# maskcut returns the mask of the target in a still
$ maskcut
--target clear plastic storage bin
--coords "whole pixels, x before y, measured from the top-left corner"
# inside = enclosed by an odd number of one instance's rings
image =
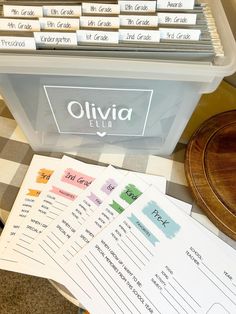
[[[202,94],[214,91],[224,77],[234,73],[236,69],[236,49],[235,42],[222,7],[220,0],[206,1],[210,4],[224,49],[225,57],[217,59],[215,64],[204,62],[164,61],[139,57],[132,58],[132,55],[123,57],[92,53],[86,56],[72,51],[55,52],[51,51],[37,51],[33,53],[1,53],[0,62],[0,92],[19,125],[23,130],[34,151],[50,151],[73,152],[77,151],[150,153],[162,155],[167,155],[172,152]]]

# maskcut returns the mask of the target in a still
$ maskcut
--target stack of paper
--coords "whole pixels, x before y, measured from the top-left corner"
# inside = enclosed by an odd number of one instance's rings
[[[166,178],[116,169],[111,166],[105,167],[90,165],[65,156],[61,160],[53,158],[35,155],[29,168],[0,239],[0,268],[52,279],[62,284],[92,313],[214,313],[236,313],[236,255],[234,250],[200,225],[189,216],[191,206],[178,200],[168,197],[165,193]]]
[[[88,1],[71,1],[66,4],[61,1],[22,1],[18,3],[14,1],[4,0],[2,4],[2,16],[0,20],[0,49],[7,50],[55,50],[66,50],[90,53],[94,52],[98,54],[126,56],[137,57],[143,56],[151,58],[193,60],[206,61],[213,61],[215,57],[223,56],[223,51],[213,17],[207,1],[181,0],[148,0]]]

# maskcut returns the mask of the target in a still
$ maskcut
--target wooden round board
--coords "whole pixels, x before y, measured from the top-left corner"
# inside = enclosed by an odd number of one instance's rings
[[[188,183],[195,199],[199,207],[202,208],[211,221],[222,231],[236,241],[236,110],[232,110],[217,115],[204,122],[191,138],[187,147],[185,163],[185,171]]]

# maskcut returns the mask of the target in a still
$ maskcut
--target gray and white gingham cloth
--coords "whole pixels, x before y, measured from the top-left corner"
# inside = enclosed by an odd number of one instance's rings
[[[71,156],[82,161],[95,164],[111,164],[117,167],[140,172],[165,176],[167,180],[167,194],[184,201],[192,204],[192,217],[197,220],[223,240],[236,249],[236,242],[231,239],[217,229],[209,220],[195,203],[191,196],[187,183],[184,171],[184,167],[185,145],[179,143],[172,155],[165,158],[152,155],[99,154],[73,154]],[[31,148],[21,129],[9,111],[4,101],[0,97],[0,218],[5,222],[11,209],[33,155],[41,152],[34,152]],[[41,154],[54,157],[62,157],[64,153],[57,153],[50,152]]]

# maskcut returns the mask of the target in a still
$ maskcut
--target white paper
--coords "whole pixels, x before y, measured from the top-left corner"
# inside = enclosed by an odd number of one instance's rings
[[[196,29],[184,29],[178,28],[180,29],[172,28],[159,28],[160,33],[160,37],[161,39],[170,40],[179,40],[190,41],[192,40],[197,41],[200,39],[201,31]]]
[[[16,258],[6,259],[6,251],[15,235],[20,232],[25,232],[21,229],[24,222],[34,209],[34,203],[38,198],[40,194],[47,184],[50,178],[60,161],[60,160],[55,158],[37,155],[34,155],[30,165],[23,181],[20,189],[4,228],[0,238],[0,250],[1,254],[0,263],[0,268],[6,269],[13,270],[11,264],[17,263]]]
[[[149,187],[151,183],[155,184],[155,180],[149,180],[148,175],[145,182],[143,180],[133,173],[128,173],[123,179],[114,191],[96,211],[93,215],[91,215],[83,225],[79,226],[73,236],[61,246],[60,243],[64,241],[57,233],[57,241],[54,243],[49,243],[48,239],[54,235],[53,241],[54,240],[56,231],[58,225],[55,221],[37,241],[39,246],[43,251],[39,250],[35,252],[38,254],[46,253],[47,257],[53,257],[53,263],[56,263],[62,267],[77,255],[76,254],[100,232],[114,220],[124,210],[131,204],[136,201],[141,194]],[[192,207],[187,204],[181,202],[180,205],[184,207],[187,212]],[[59,244],[61,249],[58,248]],[[75,212],[76,207],[74,209]]]
[[[157,15],[121,15],[119,16],[120,20],[120,26],[129,27],[136,27],[143,28],[157,27],[158,25],[158,19]]]
[[[64,181],[61,181],[62,177],[67,177],[74,181],[77,177],[75,179],[75,172],[72,168],[77,169],[79,165],[81,169],[81,164],[87,168],[94,175],[99,169],[99,173],[103,172],[105,168],[104,167],[85,164],[79,162],[71,158],[63,157],[58,166],[58,167],[45,190],[40,196],[34,207],[35,212],[30,215],[22,224],[21,232],[17,239],[14,240],[4,253],[4,259],[15,260],[14,264],[8,263],[1,268],[47,278],[53,278],[59,281],[63,279],[59,271],[56,272],[56,276],[53,276],[54,272],[50,269],[49,265],[39,260],[39,256],[34,257],[34,248],[33,244],[38,236],[39,235],[46,230],[47,226],[51,224],[54,217],[50,214],[58,214],[63,213],[64,210],[68,210],[70,202],[77,198],[70,197],[68,200],[63,198],[61,193],[67,194],[67,191],[70,191],[68,195],[73,196],[75,192],[78,193],[78,188]],[[165,193],[166,178],[138,173],[139,177],[144,177],[153,182]],[[49,191],[54,189],[62,192],[54,199],[55,193]],[[119,170],[124,175],[128,174],[126,170]],[[55,205],[57,208],[57,212],[55,212]],[[53,209],[53,213],[49,212]],[[51,215],[49,218],[47,214]]]
[[[195,0],[157,0],[157,9],[181,9],[192,9],[194,8]]]
[[[3,31],[21,31],[25,32],[40,31],[40,24],[38,20],[20,19],[1,18],[0,19],[0,30]]]
[[[80,17],[81,15],[81,6],[73,5],[74,6],[62,5],[57,5],[49,6],[45,5],[47,6],[43,6],[43,14],[44,16],[57,17]]]
[[[58,30],[69,31],[78,30],[80,27],[80,21],[79,19],[69,18],[55,18],[46,17],[42,18],[39,18],[39,22],[42,30]]]
[[[192,25],[196,24],[197,16],[196,14],[190,13],[170,13],[164,12],[166,13],[160,13],[159,11],[158,16],[157,14],[159,24],[173,24],[188,25]]]
[[[119,28],[120,24],[120,21],[118,17],[114,17],[96,16],[82,16],[80,19],[80,25],[81,27],[92,28]]]
[[[59,281],[63,279],[59,271],[56,272],[56,276],[53,276],[54,272],[48,265],[40,261],[40,257],[38,256],[34,259],[34,245],[35,240],[41,233],[45,231],[50,222],[53,217],[48,218],[47,215],[55,204],[59,208],[58,214],[64,210],[68,211],[68,207],[64,208],[62,204],[56,204],[56,200],[48,199],[54,193],[48,193],[52,188],[54,186],[60,187],[61,192],[66,192],[66,190],[75,191],[77,192],[78,189],[60,180],[63,173],[63,167],[65,172],[67,171],[69,166],[77,168],[77,166],[82,164],[72,158],[64,157],[62,161],[55,160],[60,164],[54,174],[54,178],[52,178],[46,189],[42,194],[33,208],[37,213],[30,213],[28,217],[20,215],[22,219],[19,238],[15,239],[14,243],[8,243],[7,250],[5,250],[2,258],[5,260],[0,263],[0,268],[8,270],[15,271],[47,278],[53,278]],[[161,191],[165,192],[166,180],[164,177],[137,173],[139,177],[147,179],[151,182],[155,182],[155,183]],[[95,170],[100,170],[102,173],[106,168],[99,166],[85,164],[94,174]],[[15,218],[18,214],[17,209],[13,209],[11,214]],[[128,173],[126,170],[119,170],[122,176]],[[35,194],[37,190],[31,188],[30,191]],[[32,176],[31,167],[28,176]],[[55,166],[54,158],[51,158],[52,162]],[[40,160],[40,166],[43,166],[42,160]],[[27,182],[33,187],[33,182]],[[9,230],[6,224],[5,230]],[[74,178],[69,174],[68,177]],[[68,203],[69,204],[71,200],[69,198]],[[20,204],[17,201],[17,206]],[[62,198],[64,203],[66,201]],[[8,220],[10,225],[10,220]]]
[[[119,184],[126,175],[127,174],[122,172],[110,166],[104,170],[100,177],[96,179],[86,191],[81,195],[77,199],[68,209],[68,210],[57,218],[33,244],[35,258],[40,255],[40,260],[48,261],[48,256],[42,251],[37,249],[38,243],[42,248],[49,249],[55,261],[58,254],[62,252],[62,258],[64,255],[64,248],[71,239],[77,239],[77,233],[84,225],[100,212],[106,200],[112,196],[120,186]]]
[[[114,191],[96,211],[93,215],[90,215],[83,225],[77,226],[76,232],[66,241],[57,229],[61,224],[62,220],[69,220],[69,225],[74,225],[72,221],[75,220],[76,211],[78,210],[78,203],[76,202],[75,207],[70,210],[69,217],[63,217],[60,221],[56,220],[39,239],[38,244],[41,249],[45,252],[47,257],[53,258],[53,261],[58,263],[58,265],[62,266],[66,263],[79,252],[81,248],[91,241],[99,232],[109,224],[123,211],[141,195],[150,185],[132,173],[128,173],[123,179]],[[41,250],[35,253],[40,255]],[[53,238],[54,244],[49,240]],[[62,241],[64,245],[61,245]]]
[[[219,238],[215,237],[214,241],[203,234],[189,216],[183,214],[163,195],[152,187],[147,191],[121,215],[92,241],[82,249],[78,255],[67,264],[66,271],[68,278],[66,285],[71,292],[88,310],[91,314],[96,313],[98,308],[103,313],[171,313],[235,313],[236,307],[236,273],[235,269],[236,255],[232,248],[231,260],[218,247]]]
[[[34,32],[34,37],[36,44],[37,44],[41,46],[66,46],[76,46],[77,44],[77,40],[76,33],[58,32]]]
[[[160,32],[157,30],[147,30],[127,29],[120,29],[119,32],[119,40],[122,41],[140,42],[147,43],[156,43],[160,41]]]
[[[56,219],[50,225],[32,244],[31,247],[34,252],[35,260],[39,255],[41,261],[50,261],[47,254],[45,255],[43,250],[38,248],[39,244],[45,249],[49,249],[53,256],[53,261],[60,260],[59,265],[63,265],[69,259],[64,257],[67,253],[67,249],[77,241],[78,236],[84,228],[85,225],[93,225],[93,232],[100,231],[100,227],[96,229],[97,226],[96,221],[103,221],[102,225],[103,227],[118,215],[116,211],[111,207],[109,205],[111,200],[119,198],[118,196],[124,188],[131,184],[130,182],[134,181],[136,187],[143,191],[151,184],[154,184],[161,191],[165,193],[166,180],[162,177],[139,173],[134,174],[125,170],[116,170],[110,166],[104,170],[100,177],[81,195],[73,202],[66,212],[62,214]],[[107,183],[114,186],[112,193],[104,194],[103,190]],[[103,200],[99,206],[91,201],[95,199],[94,195],[98,196],[98,199]],[[54,276],[51,272],[51,279],[59,280],[58,279],[57,267]],[[125,209],[129,204],[124,202],[120,202]],[[107,221],[104,221],[104,213],[106,213]],[[110,215],[111,220],[107,219]],[[83,240],[81,244],[85,244]],[[120,184],[116,186],[118,182]]]
[[[129,1],[125,1],[121,0],[123,1],[118,1],[118,2],[120,6],[120,10],[121,12],[140,13],[152,13],[156,12],[156,1],[132,1],[134,0]]]
[[[43,10],[41,6],[27,6],[9,5],[3,5],[3,16],[8,17],[18,17],[29,18],[42,17],[43,15]]]
[[[68,206],[77,198],[79,194],[83,193],[86,189],[104,169],[98,166],[86,164],[71,158],[64,156],[60,161],[57,168],[46,187],[40,195],[34,205],[34,209],[32,212],[22,224],[21,232],[16,235],[11,242],[8,249],[4,254],[4,258],[17,260],[16,269],[27,274],[30,269],[30,274],[50,278],[50,272],[38,258],[34,259],[31,245],[36,238],[40,234],[60,215],[67,210]],[[27,264],[35,266],[30,268]]]
[[[120,8],[118,4],[104,3],[82,3],[82,13],[84,14],[88,14],[93,15],[91,14],[102,15],[116,15],[120,13]]]
[[[78,211],[81,212],[80,204],[84,209],[85,205],[83,199],[87,198],[86,193],[83,194],[73,205],[65,215],[62,215],[52,223],[49,227],[34,243],[34,254],[43,258],[48,261],[47,265],[51,264],[51,269],[54,269],[54,275],[50,276],[57,281],[61,279],[63,284],[62,274],[58,278],[58,274],[61,269],[65,269],[67,263],[102,230],[116,218],[124,210],[138,198],[151,184],[155,184],[163,191],[163,186],[160,186],[158,178],[147,175],[142,175],[146,182],[139,178],[140,174],[128,173],[105,201],[95,211],[87,217],[83,224],[78,224]],[[191,205],[169,197],[170,199],[178,204],[180,208],[189,213]],[[88,195],[95,191],[100,183],[95,185],[95,181],[88,191]]]
[[[63,213],[78,196],[85,191],[96,178],[98,176],[103,172],[103,168],[94,165],[90,165],[71,158],[66,156],[64,156],[60,161],[56,170],[52,176],[49,183],[40,195],[37,201],[34,205],[36,209],[30,217],[24,222],[24,226],[27,227],[27,236],[34,239],[50,225],[50,223]],[[19,241],[19,238],[14,240]]]
[[[0,51],[1,49],[3,50],[7,49],[8,50],[36,50],[36,46],[34,38],[30,37],[6,36],[0,36]]]
[[[12,239],[20,229],[22,223],[26,218],[32,209],[35,202],[43,189],[48,182],[59,162],[59,159],[45,156],[34,155],[25,176],[18,194],[11,210],[5,226],[1,234],[0,241],[0,253],[8,246]]]
[[[168,195],[165,196],[170,200],[168,201],[170,201],[174,203],[178,208],[188,215],[192,214],[191,213],[192,208],[192,204],[185,202],[181,200],[180,200]]]
[[[112,44],[117,44],[119,40],[119,34],[118,32],[106,31],[84,30],[80,30],[76,32],[77,34],[78,43],[93,43]]]

